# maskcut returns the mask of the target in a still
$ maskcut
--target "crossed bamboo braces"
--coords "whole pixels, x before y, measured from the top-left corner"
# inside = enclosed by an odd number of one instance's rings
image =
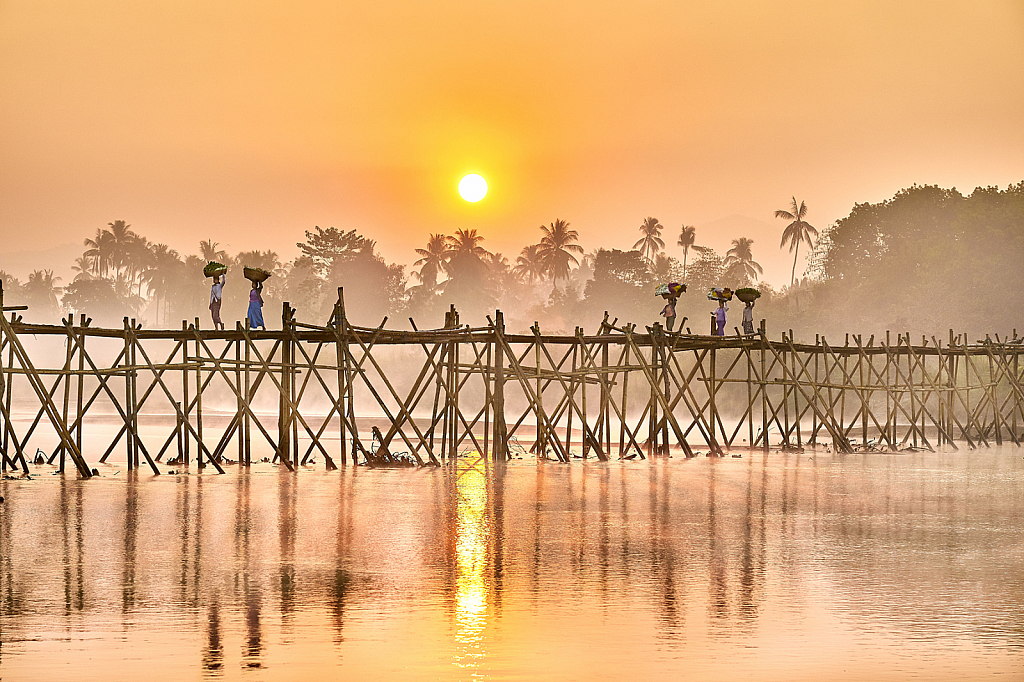
[[[453,305],[439,329],[403,331],[351,324],[340,288],[331,318],[323,325],[297,321],[293,307],[283,304],[281,331],[257,332],[241,322],[229,331],[202,330],[198,318],[176,330],[145,330],[126,317],[122,329],[96,328],[84,315],[53,325],[25,324],[12,306],[0,318],[1,468],[26,472],[41,460],[64,471],[69,460],[83,479],[94,475],[83,451],[105,464],[123,442],[126,465],[159,474],[173,467],[225,470],[225,464],[252,465],[254,452],[269,451],[266,459],[295,471],[315,464],[318,453],[328,471],[345,465],[405,461],[421,466],[439,466],[469,452],[498,462],[512,458],[519,439],[533,443],[527,454],[564,463],[577,459],[646,458],[678,453],[691,458],[703,447],[714,457],[738,448],[769,450],[771,431],[784,449],[826,443],[839,452],[970,447],[1021,443],[1024,420],[1024,382],[1019,361],[1024,345],[991,337],[974,343],[951,332],[944,346],[934,336],[915,345],[905,333],[878,343],[855,335],[836,347],[819,335],[813,345],[796,343],[791,332],[769,341],[763,322],[757,335],[710,337],[609,321],[607,313],[595,334],[546,335],[535,322],[528,334],[508,334],[500,310],[481,327],[463,326]],[[41,336],[64,339],[64,362],[51,367],[37,365],[24,340]],[[107,444],[83,436],[86,422],[101,412],[120,426]],[[173,416],[173,426],[155,442],[139,419]],[[210,418],[232,399],[235,407],[222,426]],[[257,409],[267,396],[278,400],[276,414]],[[36,408],[23,417],[24,395],[35,399]],[[32,459],[27,452],[41,439],[49,444]],[[227,458],[234,443],[238,460]]]

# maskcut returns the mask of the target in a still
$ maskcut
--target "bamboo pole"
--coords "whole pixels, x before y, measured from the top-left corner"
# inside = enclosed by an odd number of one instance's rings
[[[493,426],[494,460],[503,462],[509,459],[508,446],[508,433],[505,418],[504,390],[505,384],[504,355],[504,320],[502,311],[496,309],[493,327],[494,361],[494,386],[492,394],[494,421]]]
[[[279,390],[278,440],[277,455],[283,462],[291,463],[291,454],[290,439],[291,431],[290,426],[291,384],[292,376],[290,363],[292,350],[292,339],[285,337],[282,342],[282,355],[281,378]],[[288,302],[282,302],[282,329],[289,330],[291,310]]]
[[[70,402],[70,397],[71,367],[74,356],[74,345],[69,337],[73,332],[66,322],[71,321],[72,316],[70,314],[68,319],[63,321],[68,329],[69,338],[66,344],[65,373],[63,383],[62,410],[62,421],[68,425]],[[60,455],[58,469],[61,474],[65,473],[66,447],[62,442],[58,447]]]
[[[81,453],[83,451],[84,405],[83,400],[84,394],[86,339],[85,328],[89,325],[85,315],[81,313],[80,322],[80,330],[78,334],[75,338],[77,347],[78,359],[78,375],[76,405],[76,424],[75,433],[76,445]]]

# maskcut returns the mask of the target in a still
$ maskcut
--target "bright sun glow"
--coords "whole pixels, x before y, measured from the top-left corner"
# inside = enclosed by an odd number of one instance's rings
[[[469,202],[477,202],[484,198],[487,193],[488,188],[485,179],[481,176],[477,174],[468,174],[461,179],[458,188],[459,193],[463,199]]]

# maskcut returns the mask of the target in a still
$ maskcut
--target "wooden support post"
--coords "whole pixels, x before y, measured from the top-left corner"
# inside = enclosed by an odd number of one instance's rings
[[[249,339],[243,339],[244,345],[244,383],[245,391],[243,397],[247,403],[243,421],[244,455],[245,467],[251,466],[251,406],[252,400],[251,371],[251,349]],[[241,332],[241,324],[236,326]],[[245,328],[248,329],[248,322],[247,320]]]
[[[492,380],[493,362],[493,344],[489,338],[485,350],[486,358],[482,370],[482,376],[484,389],[483,420],[483,437],[484,451],[481,455],[493,462],[493,459],[490,424],[491,424],[491,415],[493,404],[492,396],[493,386]]]
[[[461,415],[459,404],[459,371],[460,349],[461,344],[457,341],[452,341],[452,350],[449,357],[450,364],[449,375],[449,398],[451,414],[450,421],[452,450],[453,456],[458,456],[460,445],[463,439],[459,434],[459,423]],[[455,329],[460,326],[458,314],[456,311],[454,317]]]
[[[201,471],[205,466],[203,455],[204,446],[202,412],[202,402],[204,387],[202,376],[202,351],[200,339],[200,320],[196,316],[194,327],[195,340],[196,378],[195,412],[196,418],[196,456],[197,468]]]
[[[611,419],[609,401],[611,397],[611,389],[608,381],[601,381],[601,397],[600,410],[601,428],[604,435],[605,447],[605,452],[610,453],[612,448]],[[600,372],[602,377],[609,378],[609,339],[604,338],[601,344],[601,363]],[[607,325],[608,314],[606,310],[604,320],[601,326],[600,335],[607,336],[609,332]]]
[[[69,314],[68,318],[65,322],[69,337],[66,343],[66,357],[64,367],[62,417],[64,424],[67,425],[69,416],[72,365],[75,351],[71,336],[73,332],[69,322],[73,324],[73,315]],[[66,447],[62,442],[58,447],[60,455],[59,462],[59,472],[63,474],[65,471]]]
[[[624,457],[626,448],[625,444],[626,420],[628,413],[628,388],[630,353],[630,346],[628,345],[623,348],[623,358],[621,362],[622,372],[622,413],[620,417],[619,452],[620,458]]]
[[[335,344],[337,363],[338,399],[340,407],[339,414],[340,460],[343,466],[347,464],[347,441],[345,412],[347,391],[345,371],[346,355],[343,343],[336,338]],[[337,333],[343,338],[346,333],[345,326],[345,315],[343,297],[343,288],[337,288],[338,298],[336,303],[333,321]]]
[[[647,408],[648,416],[648,430],[647,449],[648,457],[657,456],[659,452],[657,443],[658,439],[657,395],[660,383],[659,370],[659,360],[657,346],[656,330],[660,325],[655,324],[649,331],[651,357],[650,364],[652,379],[650,383]]]
[[[236,434],[238,453],[238,465],[241,467],[246,465],[245,456],[245,448],[244,429],[242,426],[245,416],[245,408],[242,402],[248,398],[248,390],[244,391],[246,392],[236,397],[236,420],[238,427]],[[242,366],[241,339],[237,339],[233,342],[235,349],[235,387],[242,387]]]
[[[132,439],[133,443],[132,450],[135,469],[140,467],[139,453],[143,448],[139,426],[139,418],[140,402],[138,398],[138,383],[137,358],[138,342],[136,320],[132,317],[130,329],[130,356],[129,360],[131,381]]]
[[[584,429],[588,428],[587,395],[587,386],[589,382],[586,374],[583,370],[582,351],[584,344],[582,327],[577,327],[574,346],[574,372],[577,365],[577,354],[579,354],[579,370],[582,374],[580,381],[582,418]],[[587,459],[590,448],[590,446],[584,437],[582,444],[582,458]],[[600,434],[592,429],[592,432],[598,443],[601,442]]]
[[[8,471],[8,462],[13,469],[16,465],[9,454],[13,432],[13,426],[10,422],[9,416],[11,412],[14,352],[13,345],[8,338],[8,359],[5,368],[0,368],[0,379],[3,391],[0,397],[4,402],[4,417],[3,452],[0,461],[0,471],[4,472]],[[3,295],[2,280],[0,280],[0,316],[4,315],[3,309]],[[14,318],[14,313],[12,313],[12,321]]]
[[[183,364],[186,368],[181,372],[182,378],[182,405],[184,409],[182,417],[184,423],[189,421],[190,410],[189,389],[188,353],[188,344],[186,340],[182,345],[182,350]],[[190,463],[190,438],[187,428],[184,433],[183,452],[179,464],[184,467],[188,467]],[[188,327],[187,322],[182,320],[182,331],[187,332]]]
[[[759,326],[760,344],[760,382],[762,401],[761,409],[762,411],[762,420],[761,433],[763,452],[768,453],[770,445],[769,436],[769,408],[767,392],[768,388],[768,380],[766,363],[765,346],[767,343],[767,338],[765,320],[762,319]]]
[[[753,359],[751,355],[751,347],[749,343],[744,345],[741,351],[746,355],[747,385],[747,404],[748,444],[749,448],[753,449],[755,445],[754,438],[754,396],[753,387],[754,383],[752,374],[753,370]]]
[[[126,463],[127,468],[131,470],[135,468],[135,461],[134,452],[135,440],[132,426],[133,418],[132,383],[131,377],[130,344],[129,317],[123,317],[124,352],[122,356],[124,369],[125,387],[124,423],[125,429]]]
[[[281,378],[279,396],[278,439],[277,455],[283,462],[291,463],[291,393],[292,373],[291,369],[292,349],[292,342],[288,335],[283,338],[282,347]],[[289,330],[291,326],[291,309],[288,302],[283,302],[282,307],[282,321],[283,329]]]
[[[493,328],[494,360],[494,385],[492,394],[493,410],[493,438],[494,460],[503,462],[509,459],[508,446],[508,435],[505,417],[504,388],[505,384],[504,361],[504,321],[502,311],[496,310]]]
[[[83,452],[84,406],[84,375],[86,347],[86,336],[85,329],[88,324],[85,314],[81,314],[80,319],[80,329],[78,339],[78,374],[76,408],[76,423],[75,438],[76,444],[80,452]]]
[[[708,443],[709,447],[714,448],[713,443],[718,441],[716,430],[716,425],[719,421],[719,417],[717,409],[717,383],[716,379],[717,361],[717,347],[713,345],[710,351],[710,360],[708,389],[709,391],[709,421],[712,443]],[[726,435],[723,430],[723,439]]]
[[[536,442],[536,452],[539,457],[546,458],[548,444],[546,436],[546,430],[541,429],[540,418],[540,414],[544,412],[543,403],[543,387],[541,377],[541,356],[540,339],[541,333],[539,321],[535,321],[532,330],[534,334],[535,367],[536,377],[536,387],[535,391],[537,412],[538,412]]]

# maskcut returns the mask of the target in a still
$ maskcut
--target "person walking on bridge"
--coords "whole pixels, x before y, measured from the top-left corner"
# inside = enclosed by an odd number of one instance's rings
[[[266,329],[262,312],[263,300],[261,294],[263,286],[261,282],[253,281],[250,293],[250,301],[247,316],[249,323],[249,327],[253,329],[260,328],[265,331]]]
[[[213,284],[211,288],[210,308],[214,329],[224,330],[225,328],[220,315],[222,303],[222,297],[223,287],[226,281],[226,273],[219,275],[213,277]]]
[[[717,329],[716,335],[720,336],[724,336],[724,332],[726,323],[726,314],[729,309],[725,300],[719,300],[719,305],[715,312],[715,314]]]
[[[660,314],[666,318],[666,329],[671,332],[673,330],[673,326],[676,319],[676,308],[677,298],[665,295],[664,297],[667,301],[667,302]]]
[[[742,319],[743,333],[746,335],[754,335],[753,318],[753,311],[754,301],[747,301],[743,310]]]

